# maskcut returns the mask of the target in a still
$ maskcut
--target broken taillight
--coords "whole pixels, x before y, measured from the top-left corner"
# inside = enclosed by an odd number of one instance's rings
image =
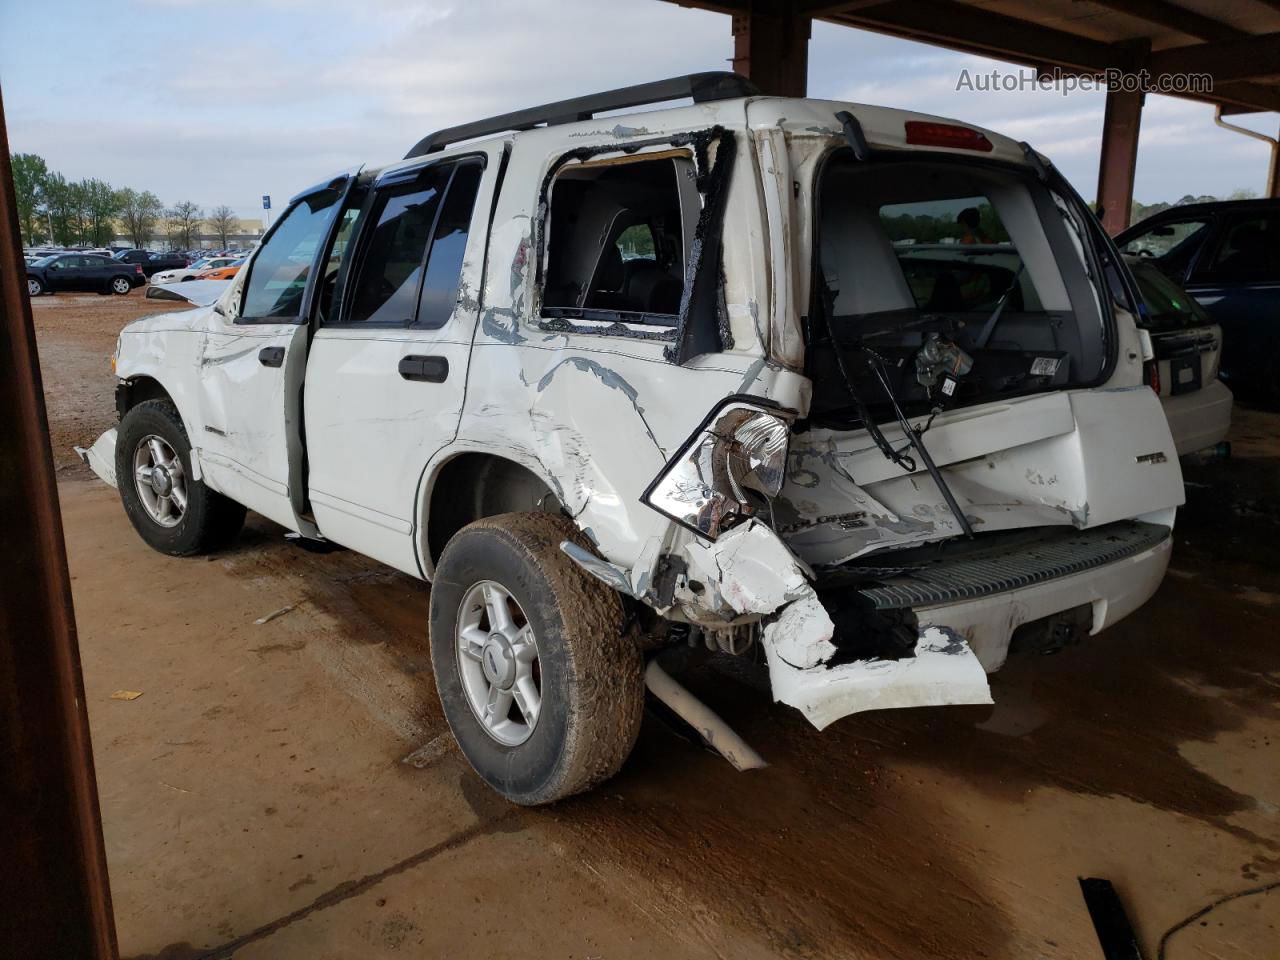
[[[1161,391],[1161,382],[1158,361],[1154,360],[1145,360],[1143,366],[1144,380],[1158,396]]]
[[[983,133],[964,126],[926,121],[905,121],[906,140],[907,144],[934,146],[990,152],[993,150],[993,144]]]

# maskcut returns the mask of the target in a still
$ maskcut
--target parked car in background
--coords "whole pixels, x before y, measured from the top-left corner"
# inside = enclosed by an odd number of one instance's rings
[[[1280,198],[1193,204],[1171,208],[1140,222],[1117,236],[1116,243],[1124,254],[1147,259],[1188,292],[1222,328],[1224,348],[1221,361],[1221,375],[1236,393],[1280,404]]]
[[[197,279],[218,280],[228,280],[234,277],[241,267],[244,265],[246,258],[240,257],[233,260],[231,263],[224,266],[205,269],[198,275]]]
[[[201,274],[205,271],[227,266],[235,262],[237,258],[227,257],[205,257],[179,268],[166,270],[152,274],[151,283],[159,284],[182,282],[200,278]]]
[[[126,295],[135,287],[145,285],[146,278],[140,265],[123,263],[107,257],[87,254],[59,254],[43,258],[27,266],[28,294],[33,297],[46,293],[81,291]]]
[[[145,276],[149,279],[158,271],[183,268],[189,263],[188,259],[184,256],[174,253],[160,253],[137,249],[116,252],[112,258],[123,263],[140,265]]]
[[[1199,303],[1148,259],[1130,256],[1125,258],[1138,285],[1143,302],[1137,324],[1149,333],[1154,357],[1144,362],[1144,375],[1149,386],[1160,396],[1179,457],[1216,448],[1225,441],[1230,428],[1233,394],[1218,376],[1224,333]]]

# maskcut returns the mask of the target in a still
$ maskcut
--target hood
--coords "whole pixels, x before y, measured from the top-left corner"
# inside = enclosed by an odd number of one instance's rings
[[[216,302],[226,290],[230,282],[229,280],[193,280],[185,282],[154,284],[147,289],[146,297],[150,299],[172,300],[192,303],[198,306],[209,306]]]

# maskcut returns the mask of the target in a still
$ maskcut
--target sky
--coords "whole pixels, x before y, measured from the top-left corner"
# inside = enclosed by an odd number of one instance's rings
[[[396,160],[421,136],[434,129],[530,105],[684,73],[731,68],[732,42],[729,17],[654,0],[558,0],[543,4],[498,0],[58,0],[58,29],[50,32],[47,5],[26,0],[0,0],[0,76],[11,150],[37,153],[70,179],[93,177],[154,192],[167,204],[189,199],[207,209],[226,203],[242,217],[260,217],[262,194],[271,194],[277,212],[291,195],[345,168]],[[810,49],[809,95],[916,110],[959,119],[1028,141],[1051,158],[1087,199],[1095,193],[1104,94],[1098,92],[987,92],[957,88],[963,75],[1018,67],[870,33],[815,22]],[[1264,187],[1268,156],[1266,144],[1214,127],[1212,106],[1149,95],[1142,122],[1134,198],[1145,203]],[[1266,114],[1232,119],[1274,136],[1278,117]]]

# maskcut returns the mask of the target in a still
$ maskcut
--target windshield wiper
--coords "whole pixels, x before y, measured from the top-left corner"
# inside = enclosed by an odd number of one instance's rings
[[[909,448],[914,448],[964,533],[969,539],[973,539],[973,529],[924,445],[921,434],[910,425],[885,372],[883,356],[861,342],[853,346],[867,355],[908,441],[908,447],[901,450],[895,449],[880,429],[861,396],[847,367],[840,342],[836,337],[831,318],[834,297],[828,288],[821,311],[839,372],[860,419],[878,448],[887,459],[911,473],[917,469],[915,460],[904,451]]]
[[[915,449],[929,474],[934,481],[967,538],[973,539],[974,534],[971,526],[924,444],[922,438],[923,431],[918,431],[910,425],[886,373],[884,358],[870,348],[860,344],[859,348],[872,360],[871,365],[879,380],[911,447]]]

